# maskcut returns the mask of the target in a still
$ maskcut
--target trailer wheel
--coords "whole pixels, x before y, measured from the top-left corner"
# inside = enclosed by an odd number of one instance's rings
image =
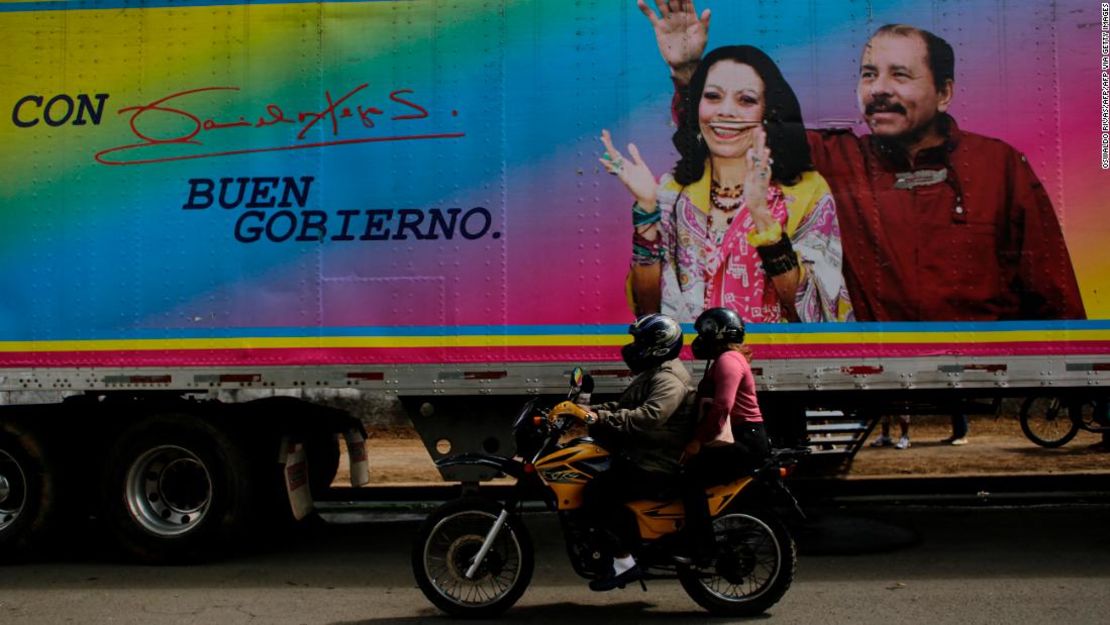
[[[1078,420],[1073,418],[1072,411],[1081,411],[1081,405],[1077,403],[1070,405],[1057,397],[1029,397],[1022,405],[1019,416],[1021,429],[1028,439],[1038,445],[1048,448],[1054,448],[1062,446],[1074,438],[1080,428]]]
[[[49,529],[53,526],[57,502],[55,480],[56,473],[45,455],[41,439],[33,432],[14,422],[0,422],[0,560],[14,559],[26,555],[34,545],[49,535]]]
[[[162,415],[136,422],[121,435],[106,465],[103,486],[104,517],[119,543],[130,556],[145,563],[189,562],[208,559],[221,551],[245,529],[250,502],[248,463],[242,451],[224,431],[200,417],[187,415]]]

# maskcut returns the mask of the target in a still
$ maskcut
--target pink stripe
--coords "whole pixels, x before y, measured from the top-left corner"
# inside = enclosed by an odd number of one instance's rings
[[[409,348],[377,349],[361,348],[126,351],[67,352],[17,352],[0,354],[0,367],[146,367],[281,366],[429,364],[485,364],[563,362],[568,363],[609,362],[620,360],[617,347],[465,348]],[[1110,355],[1110,341],[1077,341],[1065,342],[926,344],[848,345],[753,345],[756,358],[761,360],[798,359],[892,358],[966,356]],[[682,355],[686,359],[692,358],[687,347]]]
[[[965,343],[937,344],[910,343],[834,345],[763,345],[753,346],[755,358],[776,359],[841,358],[896,358],[962,356],[992,356],[1083,355],[1110,355],[1110,341],[1074,341],[1066,342],[1055,341],[1049,342]]]
[[[551,347],[494,349],[488,348],[395,348],[391,349],[343,348],[192,350],[64,352],[16,352],[0,354],[0,367],[148,367],[279,366],[433,364],[483,364],[545,362],[592,362],[619,360],[619,351],[615,348],[597,348]]]

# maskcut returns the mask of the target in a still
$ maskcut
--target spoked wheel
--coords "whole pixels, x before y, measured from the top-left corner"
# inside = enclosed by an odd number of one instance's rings
[[[1080,428],[1077,420],[1073,419],[1070,410],[1080,410],[1080,404],[1070,405],[1057,397],[1030,397],[1023,403],[1019,418],[1022,431],[1035,444],[1048,448],[1060,447],[1074,438]]]
[[[709,571],[688,570],[680,574],[680,581],[690,597],[702,607],[714,614],[732,616],[751,616],[763,613],[780,599],[792,583],[796,565],[796,546],[786,527],[774,514],[766,511],[743,510],[726,514],[715,519],[714,526],[717,558]]]
[[[428,599],[447,614],[468,617],[490,617],[504,612],[518,600],[528,586],[533,572],[534,556],[530,538],[525,529],[514,516],[509,516],[486,555],[470,578],[466,574],[473,564],[485,539],[500,515],[502,507],[495,502],[479,498],[467,498],[443,505],[423,523],[413,547],[412,564],[417,583]]]

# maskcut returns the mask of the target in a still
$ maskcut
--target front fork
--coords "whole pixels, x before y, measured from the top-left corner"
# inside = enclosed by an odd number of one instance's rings
[[[795,521],[800,522],[806,522],[808,518],[794,495],[780,478],[777,477],[766,483],[766,487],[771,491],[773,498],[777,499],[779,504],[790,510]]]
[[[495,522],[483,541],[480,549],[465,574],[466,579],[473,579],[476,574],[481,563],[485,558],[508,518],[509,514],[508,508],[503,508]]]

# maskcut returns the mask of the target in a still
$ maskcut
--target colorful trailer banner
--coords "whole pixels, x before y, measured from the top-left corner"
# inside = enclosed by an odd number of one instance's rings
[[[1008,354],[1110,353],[1110,226],[1104,217],[1110,170],[1110,5],[1084,0],[1025,2],[703,0],[709,21],[643,14],[633,0],[531,1],[527,0],[306,2],[60,1],[0,3],[0,255],[0,367],[65,366],[477,362],[612,360],[636,311],[664,310],[689,323],[705,306],[726,305],[742,312],[761,357],[801,358]]]

